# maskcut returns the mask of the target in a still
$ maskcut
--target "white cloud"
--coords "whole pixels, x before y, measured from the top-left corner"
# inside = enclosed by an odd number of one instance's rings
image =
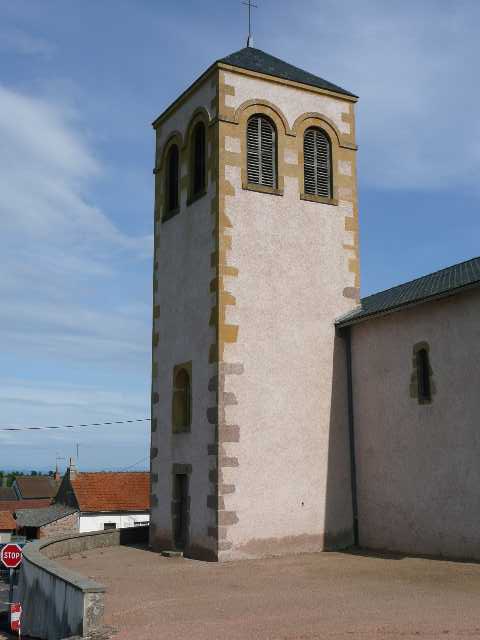
[[[105,421],[126,418],[145,418],[143,399],[138,394],[101,389],[83,384],[51,383],[42,382],[34,383],[19,379],[15,380],[3,377],[0,384],[0,404],[12,404],[17,406],[28,405],[35,408],[36,418],[29,417],[26,422],[17,419],[11,420],[6,425],[6,415],[2,416],[0,427],[11,426],[41,426],[65,424],[70,424],[72,412],[85,416],[83,422]],[[37,415],[43,408],[55,408],[59,417],[53,424],[49,415],[46,423],[44,416]]]
[[[76,444],[79,444],[81,470],[119,468],[132,464],[145,456],[146,460],[134,467],[140,469],[148,467],[148,449],[150,426],[149,422],[137,422],[128,424],[80,427],[73,429],[52,429],[33,431],[0,431],[1,468],[39,469],[43,470],[54,469],[56,456],[61,456],[60,467],[65,469],[69,456],[76,456]],[[0,427],[40,427],[72,424],[72,418],[81,416],[81,420],[73,421],[74,425],[149,417],[145,414],[146,394],[129,391],[116,391],[100,389],[92,385],[38,381],[34,383],[20,379],[0,378],[0,404],[2,408],[2,418]]]
[[[104,213],[88,200],[87,182],[101,173],[99,163],[78,133],[80,123],[72,121],[72,113],[40,99],[22,94],[4,87],[0,86],[0,136],[2,140],[2,153],[0,157],[0,211],[3,229],[60,246],[109,244],[111,248],[136,250],[143,253],[148,251],[151,242],[150,238],[131,238],[121,233]]]
[[[0,86],[0,138],[3,142],[0,157],[0,252],[2,264],[0,319],[1,348],[4,354],[16,354],[20,360],[30,358],[102,363],[104,368],[140,369],[148,365],[150,337],[148,301],[126,284],[123,297],[121,280],[129,276],[129,268],[145,265],[148,270],[151,262],[143,260],[151,253],[151,237],[133,237],[121,231],[106,214],[90,200],[91,181],[102,177],[102,166],[82,135],[81,125],[73,110]],[[126,307],[127,302],[136,305],[134,313]]]
[[[34,36],[22,30],[13,28],[4,28],[0,30],[0,51],[11,52],[23,55],[37,55],[50,56],[53,52],[55,48],[50,42],[42,38]]]
[[[70,358],[77,362],[88,363],[92,366],[103,366],[122,365],[126,374],[128,370],[138,368],[139,361],[147,363],[150,351],[149,342],[149,309],[145,306],[136,308],[135,314],[130,314],[120,305],[107,312],[88,308],[78,303],[61,300],[60,306],[51,301],[43,302],[36,299],[34,304],[26,300],[11,301],[0,310],[0,321],[3,328],[4,351],[11,353],[19,353],[28,349],[30,357],[63,359]]]
[[[477,62],[480,56],[480,42],[476,33],[480,15],[480,4],[473,2],[443,2],[436,0],[421,2],[386,2],[378,0],[363,0],[359,3],[348,0],[326,0],[319,11],[319,2],[307,0],[299,17],[292,17],[291,37],[282,42],[283,53],[274,47],[278,55],[358,94],[357,137],[360,147],[359,157],[362,183],[369,186],[387,188],[437,190],[452,188],[478,187],[480,164],[480,126],[477,111],[480,88],[476,80],[478,75]]]

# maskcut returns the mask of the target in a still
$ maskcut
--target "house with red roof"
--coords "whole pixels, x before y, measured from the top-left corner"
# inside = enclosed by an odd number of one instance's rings
[[[16,533],[16,522],[11,512],[9,511],[0,511],[0,543],[6,543],[10,542],[12,534]]]
[[[58,490],[55,503],[69,507],[78,512],[78,531],[83,532],[95,531],[107,529],[149,525],[150,517],[150,474],[146,472],[79,472],[75,465],[71,462]]]
[[[13,514],[15,514],[18,510],[27,509],[44,508],[49,506],[53,503],[51,499],[17,499],[13,500],[9,499],[10,500],[0,500],[0,511],[7,511]]]

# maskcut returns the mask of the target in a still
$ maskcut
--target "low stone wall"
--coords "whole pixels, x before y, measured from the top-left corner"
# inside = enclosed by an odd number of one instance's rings
[[[54,562],[56,558],[93,549],[112,546],[148,542],[148,527],[134,527],[126,529],[120,529],[69,535],[32,542],[24,547],[22,568],[20,572],[19,591],[19,598],[22,604],[22,634],[46,640],[59,640],[73,636],[86,636],[102,626],[104,609],[105,587],[76,573],[71,572]]]

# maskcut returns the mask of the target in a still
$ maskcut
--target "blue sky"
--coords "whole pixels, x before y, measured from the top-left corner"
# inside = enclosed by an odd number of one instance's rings
[[[0,295],[0,426],[57,425],[146,417],[149,410],[153,132],[150,122],[213,61],[244,46],[247,13],[239,0],[187,1],[127,0],[0,0]],[[480,90],[478,79],[480,3],[472,1],[297,0],[293,2],[258,0],[254,18],[256,46],[359,94],[357,117],[361,235],[362,295],[368,294],[479,254],[480,221],[479,216],[480,121],[477,113]],[[16,433],[0,432],[0,468],[52,468],[56,457],[68,458],[80,443],[80,468],[146,468],[150,427],[143,425]]]

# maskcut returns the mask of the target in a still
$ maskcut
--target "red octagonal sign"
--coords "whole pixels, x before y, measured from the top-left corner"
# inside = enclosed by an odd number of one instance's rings
[[[1,550],[0,555],[0,559],[5,567],[12,569],[17,568],[21,564],[22,560],[22,549],[18,544],[9,543],[4,546]]]

